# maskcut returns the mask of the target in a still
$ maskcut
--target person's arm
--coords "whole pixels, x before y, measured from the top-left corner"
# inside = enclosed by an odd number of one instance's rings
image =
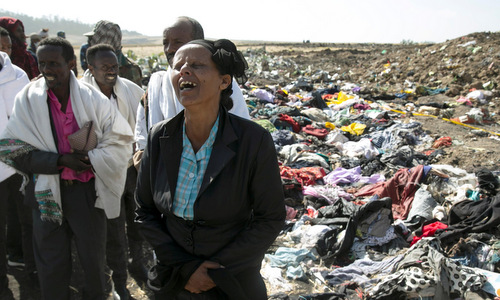
[[[59,171],[58,165],[58,161],[60,156],[58,153],[48,152],[47,151],[35,150],[20,156],[15,157],[13,160],[15,162],[16,168],[24,173],[31,174],[57,174]]]
[[[142,151],[146,147],[148,131],[145,114],[145,108],[141,105],[139,105],[137,111],[136,125],[134,134],[136,145],[135,151]]]
[[[88,156],[84,153],[77,152],[69,154],[61,155],[56,153],[38,150],[36,150],[17,157],[13,159],[16,165],[16,168],[25,173],[34,174],[57,174],[61,167],[67,167],[76,171],[83,171],[90,168],[91,166]]]
[[[262,134],[251,172],[249,185],[252,198],[248,200],[253,203],[253,220],[249,227],[245,229],[229,244],[210,258],[210,260],[221,264],[231,272],[239,272],[261,260],[265,252],[275,239],[283,227],[286,216],[283,191],[274,144],[270,135],[266,132]]]
[[[147,91],[147,100],[144,105],[147,105],[147,120],[146,118],[147,130],[148,130],[154,126],[158,122],[165,120],[164,114],[162,110],[162,104],[165,106],[171,99],[169,101],[170,94],[164,95],[162,92],[163,84],[169,84],[169,70],[167,71],[155,72],[151,76]]]

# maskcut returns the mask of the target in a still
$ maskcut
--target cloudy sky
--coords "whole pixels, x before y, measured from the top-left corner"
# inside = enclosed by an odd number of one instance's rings
[[[25,14],[36,17],[53,16],[78,20],[84,23],[94,24],[98,21],[104,19],[117,23],[124,29],[136,31],[146,35],[159,36],[165,26],[170,24],[178,16],[189,16],[198,20],[204,27],[206,38],[225,38],[239,40],[283,41],[298,42],[309,40],[313,42],[357,42],[398,43],[405,39],[417,42],[441,42],[474,32],[487,31],[500,31],[500,0],[299,0],[210,1],[206,0],[176,1],[162,1],[140,0],[131,5],[126,5],[127,1],[117,5],[117,1],[95,0],[75,1],[71,2],[56,0],[26,0],[24,1],[4,1],[1,9]]]

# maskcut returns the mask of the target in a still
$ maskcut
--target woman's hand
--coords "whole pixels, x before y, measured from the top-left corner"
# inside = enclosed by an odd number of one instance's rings
[[[188,291],[192,293],[196,293],[196,294],[207,291],[215,287],[216,285],[207,273],[208,269],[212,269],[225,268],[218,263],[210,261],[204,261],[191,276],[188,281],[184,288]]]

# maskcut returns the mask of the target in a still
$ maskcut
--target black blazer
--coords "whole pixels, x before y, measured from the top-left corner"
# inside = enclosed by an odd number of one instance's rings
[[[172,208],[182,150],[182,126],[185,112],[180,113],[172,119],[155,125],[150,132],[141,163],[136,190],[137,214],[136,221],[140,223],[142,232],[153,247],[160,263],[173,268],[173,276],[177,278],[177,287],[182,288],[196,268],[205,260],[215,261],[225,266],[225,270],[235,276],[251,269],[258,271],[265,253],[283,227],[285,218],[284,197],[275,148],[270,134],[258,124],[233,115],[221,107],[219,125],[212,152],[194,207],[194,220],[187,221],[172,214]]]

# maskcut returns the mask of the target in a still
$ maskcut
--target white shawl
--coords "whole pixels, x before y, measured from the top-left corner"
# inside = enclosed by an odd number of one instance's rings
[[[0,52],[0,63],[2,66],[0,73],[0,134],[6,126],[12,111],[16,94],[21,91],[23,87],[29,83],[28,77],[24,71],[15,65],[12,64],[8,55],[4,52]],[[15,174],[15,170],[2,162],[0,162],[0,182]]]
[[[115,218],[119,216],[120,210],[120,201],[125,185],[127,163],[132,153],[130,145],[133,141],[132,131],[125,120],[104,95],[91,86],[78,81],[71,72],[70,85],[70,95],[72,108],[77,122],[80,127],[87,121],[92,120],[95,124],[98,143],[96,148],[87,152],[96,177],[95,184],[97,195],[96,207],[104,209],[108,218]],[[29,84],[17,95],[13,113],[2,136],[21,140],[40,150],[57,153],[57,149],[52,132],[47,101],[47,86],[43,78]],[[60,174],[37,174],[35,186],[35,193],[40,206],[42,202],[55,202],[61,212]],[[62,218],[54,219],[46,216],[41,219],[61,222]]]
[[[143,89],[133,82],[125,78],[118,76],[117,81],[115,85],[113,90],[117,97],[118,109],[123,117],[127,120],[132,130],[134,130],[136,123],[137,109],[141,99],[144,93]],[[87,69],[83,76],[80,80],[91,85],[100,91],[100,88],[94,77],[91,72]]]
[[[182,111],[184,108],[177,98],[172,82],[173,72],[171,67],[166,70],[153,73],[148,84],[148,96],[149,118],[148,123],[150,128],[158,122],[172,118]],[[232,93],[231,97],[233,101],[233,106],[229,112],[246,119],[250,119],[249,111],[238,83],[233,78],[232,85]]]

